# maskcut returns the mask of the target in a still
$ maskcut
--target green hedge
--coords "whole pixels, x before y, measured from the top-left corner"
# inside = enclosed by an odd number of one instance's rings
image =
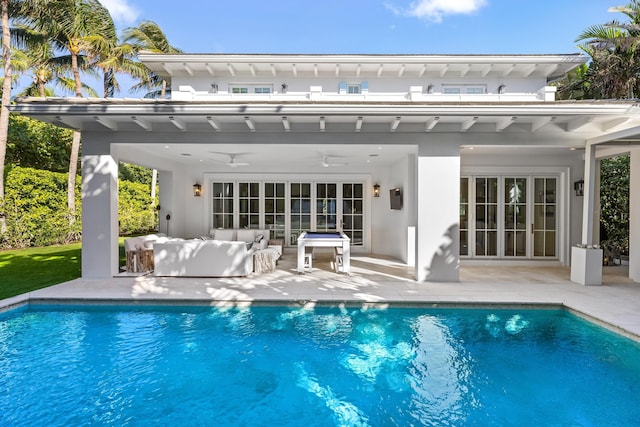
[[[5,200],[1,210],[5,215],[5,228],[0,236],[0,248],[21,248],[33,246],[44,246],[69,242],[77,239],[81,232],[81,220],[77,220],[70,225],[67,206],[67,174],[29,168],[14,167],[8,168],[5,180]],[[157,214],[149,200],[149,189],[146,185],[125,181],[119,181],[119,213],[120,235],[143,233],[155,228],[157,221]],[[77,218],[81,218],[81,196],[80,191],[81,181],[79,176],[76,181],[76,206]]]

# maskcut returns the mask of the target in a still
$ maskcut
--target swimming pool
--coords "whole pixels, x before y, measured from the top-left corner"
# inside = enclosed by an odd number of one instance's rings
[[[561,310],[453,309],[398,308],[383,310],[344,307],[305,309],[263,307],[218,309],[206,307],[36,306],[0,314],[0,426],[155,425],[303,426],[510,425],[635,425],[640,419],[640,345]]]

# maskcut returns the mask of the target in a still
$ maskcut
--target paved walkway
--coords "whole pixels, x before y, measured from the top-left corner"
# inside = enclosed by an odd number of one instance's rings
[[[301,276],[295,272],[295,253],[287,252],[275,272],[241,278],[173,278],[146,276],[127,276],[101,280],[78,279],[0,302],[0,308],[31,301],[46,302],[104,302],[179,303],[216,305],[287,304],[384,304],[471,305],[502,304],[507,305],[554,305],[563,306],[589,317],[640,341],[640,285],[628,280],[626,267],[606,267],[602,286],[584,286],[569,281],[569,268],[551,267],[462,267],[460,273],[461,282],[452,283],[421,283],[413,280],[413,269],[392,259],[372,255],[352,257],[352,275],[337,274],[331,268],[331,257],[320,255],[314,262],[314,270]]]

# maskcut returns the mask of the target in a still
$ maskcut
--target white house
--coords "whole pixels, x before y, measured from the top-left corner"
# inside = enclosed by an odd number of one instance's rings
[[[83,217],[82,273],[84,277],[110,277],[118,273],[117,161],[121,160],[160,170],[160,231],[179,237],[198,237],[212,228],[270,228],[290,246],[301,231],[340,229],[352,237],[353,250],[388,255],[415,266],[417,280],[457,281],[459,263],[571,265],[572,246],[593,244],[597,235],[598,158],[631,151],[632,155],[631,212],[640,212],[640,110],[635,101],[556,101],[553,82],[588,59],[578,54],[554,55],[325,55],[143,54],[139,58],[156,73],[171,81],[171,100],[132,99],[34,98],[20,100],[11,110],[42,120],[82,131]],[[640,283],[640,218],[631,216],[630,278]],[[584,180],[584,196],[576,195],[574,184]],[[589,267],[582,261],[571,267],[577,274]],[[202,196],[195,197],[193,185],[202,184]]]

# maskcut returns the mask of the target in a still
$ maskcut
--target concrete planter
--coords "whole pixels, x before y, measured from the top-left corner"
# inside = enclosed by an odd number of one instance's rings
[[[571,258],[571,281],[585,285],[602,285],[602,270],[603,250],[601,249],[578,247],[572,247]]]

